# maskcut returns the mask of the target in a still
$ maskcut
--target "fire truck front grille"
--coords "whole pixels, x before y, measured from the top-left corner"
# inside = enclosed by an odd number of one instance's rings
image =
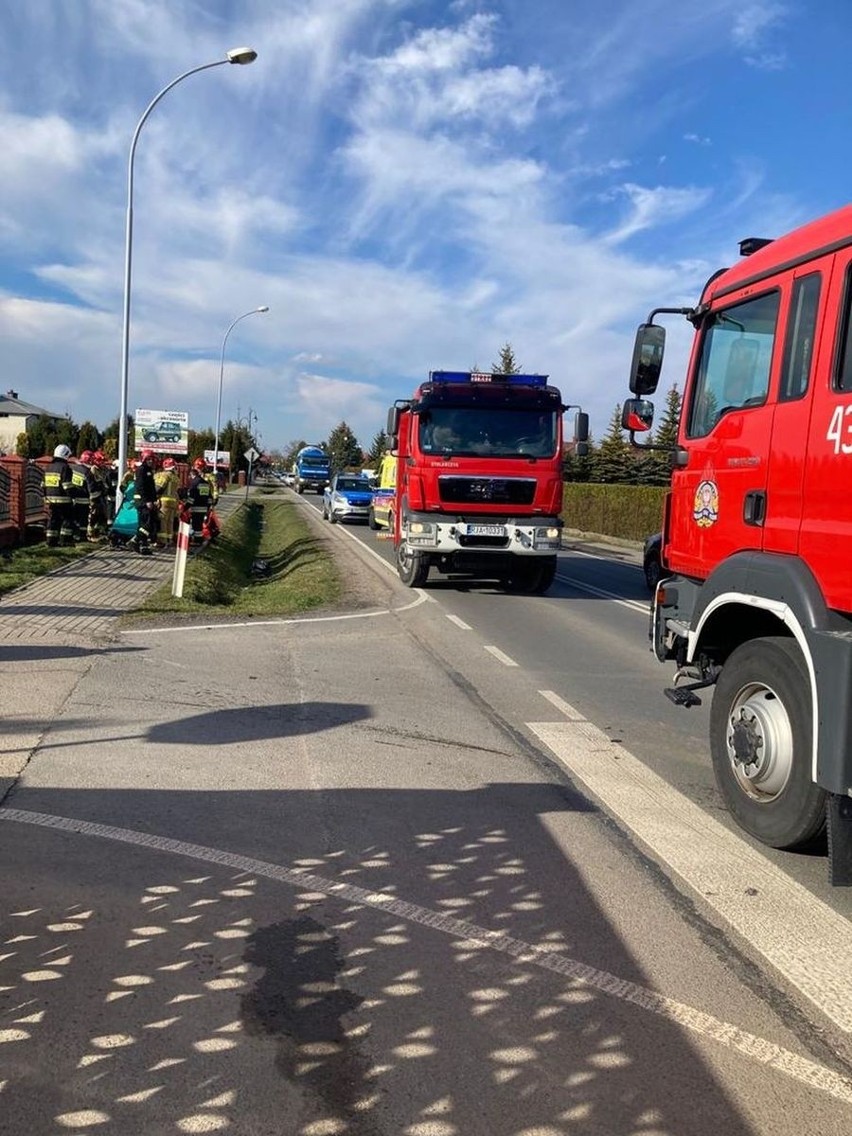
[[[517,478],[470,477],[454,475],[439,476],[439,494],[442,502],[454,504],[470,504],[527,505],[532,504],[535,494],[536,483],[534,479]]]

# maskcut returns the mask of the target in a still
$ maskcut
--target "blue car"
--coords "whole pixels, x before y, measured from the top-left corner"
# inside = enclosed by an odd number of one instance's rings
[[[323,518],[333,523],[340,521],[353,520],[367,521],[372,501],[372,487],[366,477],[352,474],[337,474],[324,490],[322,512]]]

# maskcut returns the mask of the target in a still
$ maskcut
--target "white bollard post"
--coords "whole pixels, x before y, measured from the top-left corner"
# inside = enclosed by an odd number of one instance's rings
[[[178,598],[182,598],[186,563],[192,529],[188,522],[181,521],[178,525],[177,546],[172,585],[172,595]]]

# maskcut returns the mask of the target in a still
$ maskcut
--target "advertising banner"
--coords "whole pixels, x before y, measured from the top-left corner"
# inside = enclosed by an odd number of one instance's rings
[[[218,451],[218,461],[215,463],[218,468],[228,468],[230,463],[230,451]],[[214,464],[214,457],[215,451],[211,449],[209,450],[204,450],[203,455],[205,461],[211,468]]]
[[[156,453],[172,455],[187,455],[188,448],[189,414],[183,411],[136,409],[134,419],[134,448],[137,452],[143,449],[150,449]]]

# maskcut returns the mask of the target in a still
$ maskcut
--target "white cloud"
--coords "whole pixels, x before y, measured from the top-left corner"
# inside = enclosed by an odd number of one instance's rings
[[[630,183],[622,186],[618,192],[628,199],[631,208],[627,217],[604,238],[608,244],[622,243],[639,232],[663,224],[669,224],[694,212],[706,204],[712,193],[711,189],[695,187],[684,188],[660,186],[649,188]]]
[[[732,31],[732,39],[736,48],[742,52],[744,61],[751,66],[763,70],[779,70],[785,67],[787,62],[786,52],[768,50],[765,45],[768,33],[776,29],[788,16],[788,6],[769,0],[763,2],[749,3],[736,17]]]

